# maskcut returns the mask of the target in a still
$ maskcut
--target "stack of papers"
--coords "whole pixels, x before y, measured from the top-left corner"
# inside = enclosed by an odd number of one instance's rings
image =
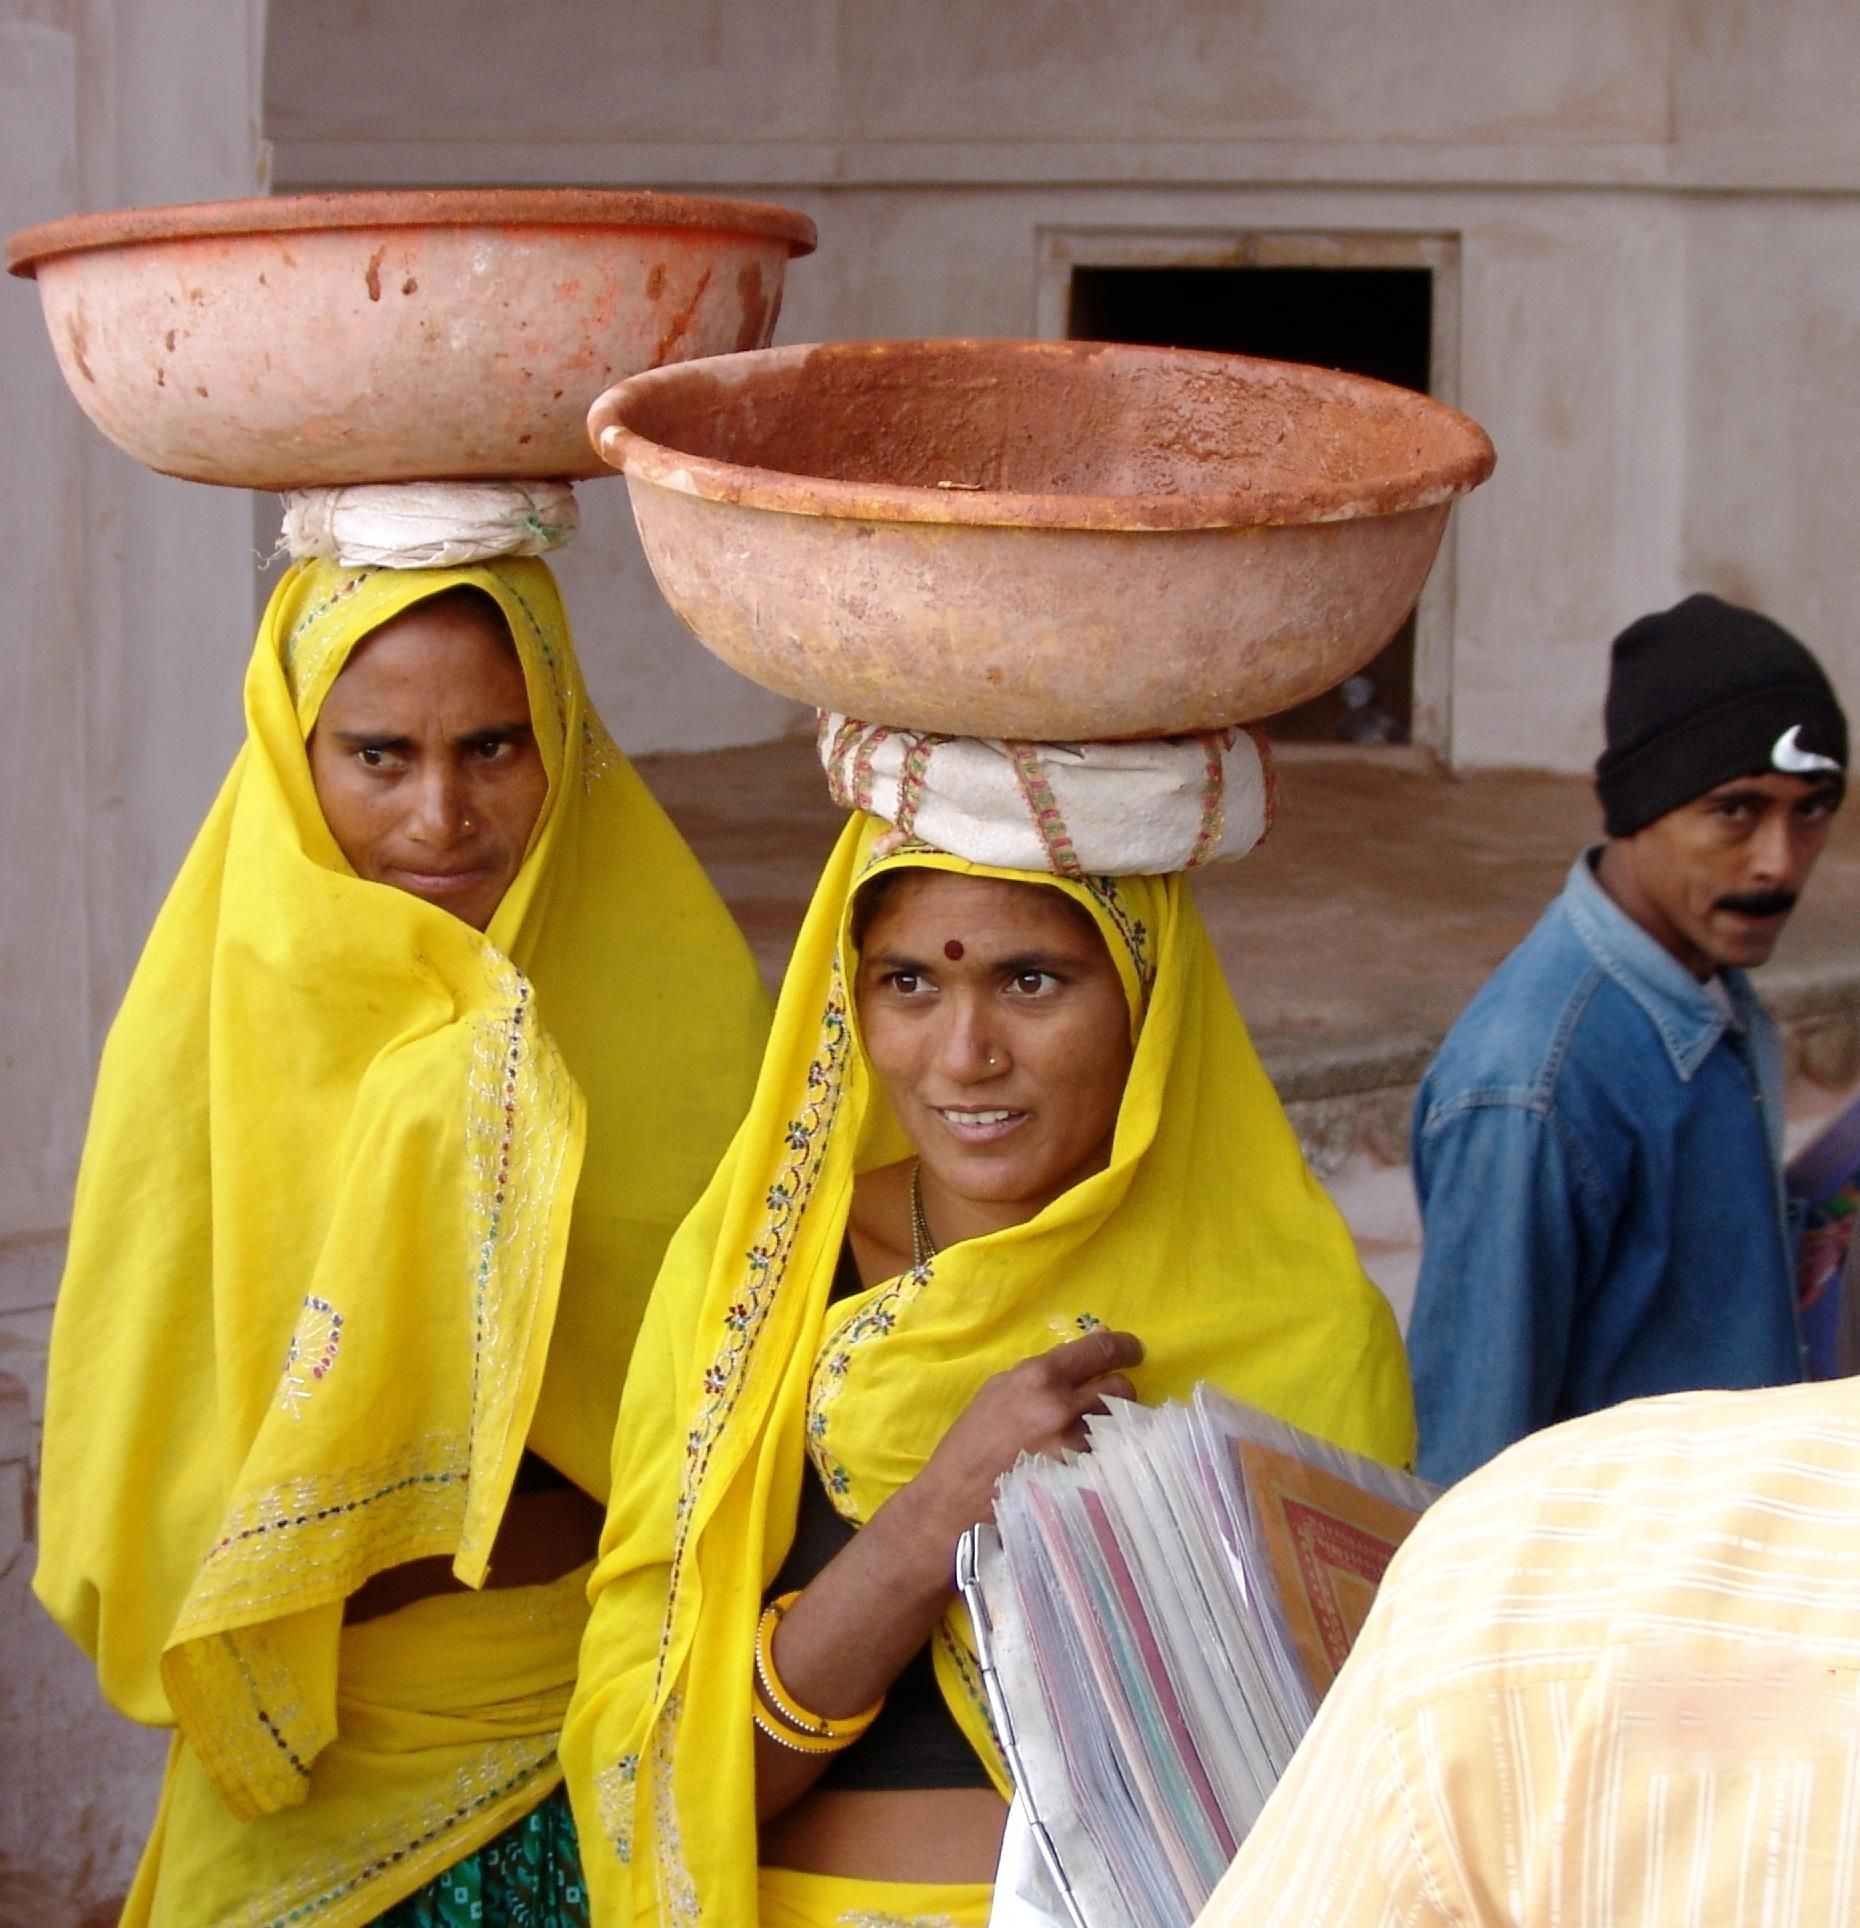
[[[1121,1402],[1090,1426],[1090,1452],[1066,1460],[1026,1459],[998,1486],[994,1524],[966,1537],[958,1571],[975,1625],[990,1702],[1028,1819],[1070,1917],[1081,1928],[1188,1928],[1283,1772],[1367,1614],[1383,1570],[1434,1491],[1423,1482],[1337,1448],[1202,1386],[1191,1403],[1149,1408]]]

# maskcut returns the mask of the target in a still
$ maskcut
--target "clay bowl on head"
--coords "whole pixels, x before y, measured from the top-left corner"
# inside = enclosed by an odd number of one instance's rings
[[[645,192],[554,189],[384,192],[283,197],[78,216],[18,232],[6,246],[9,271],[35,278],[64,379],[90,418],[119,448],[156,470],[194,480],[264,489],[407,479],[570,478],[604,473],[584,435],[587,404],[618,377],[684,358],[760,347],[771,338],[789,256],[812,251],[816,230],[806,217],[783,208]]]
[[[626,477],[645,550],[667,600],[704,645],[766,688],[860,718],[948,733],[1057,741],[1171,734],[1271,716],[1339,683],[1377,654],[1416,602],[1455,498],[1490,474],[1493,448],[1473,421],[1422,395],[1331,371],[1216,354],[1105,344],[979,340],[854,343],[774,349],[637,375],[603,395],[589,414],[590,439]]]

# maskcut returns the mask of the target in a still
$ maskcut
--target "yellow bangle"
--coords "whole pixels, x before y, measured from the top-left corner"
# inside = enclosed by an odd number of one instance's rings
[[[851,1740],[805,1738],[798,1733],[788,1730],[769,1718],[759,1704],[753,1704],[752,1717],[755,1728],[782,1747],[805,1754],[834,1754],[851,1745]]]
[[[798,1595],[798,1589],[767,1603],[758,1621],[755,1643],[755,1673],[773,1714],[800,1739],[815,1744],[800,1751],[831,1751],[851,1744],[869,1728],[884,1705],[883,1694],[863,1712],[839,1720],[802,1709],[784,1687],[775,1668],[772,1647],[775,1630]],[[819,1748],[821,1742],[830,1743],[826,1749]],[[778,1733],[770,1738],[783,1739]]]

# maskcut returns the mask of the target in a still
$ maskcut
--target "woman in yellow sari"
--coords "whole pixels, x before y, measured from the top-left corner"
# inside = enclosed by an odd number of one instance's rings
[[[96,1662],[103,1691],[131,1719],[176,1728],[158,1816],[125,1920],[188,1928],[395,1921],[585,1919],[556,1758],[608,1474],[616,1399],[653,1271],[746,1104],[767,1014],[749,952],[695,862],[590,709],[551,574],[539,560],[448,569],[292,568],[273,595],[246,677],[247,741],[161,912],[104,1052],[54,1329],[43,1465],[40,1599]]]
[[[1018,1453],[1079,1444],[1081,1418],[1108,1391],[1162,1400],[1206,1378],[1336,1442],[1403,1464],[1414,1449],[1410,1389],[1395,1323],[1309,1170],[1251,1046],[1183,877],[1050,875],[962,860],[856,814],[823,875],[788,974],[749,1120],[669,1253],[642,1330],[616,1437],[617,1484],[593,1581],[594,1607],[562,1747],[597,1924],[711,1924],[713,1928],[982,1923],[1008,1789],[952,1578],[954,1543]]]

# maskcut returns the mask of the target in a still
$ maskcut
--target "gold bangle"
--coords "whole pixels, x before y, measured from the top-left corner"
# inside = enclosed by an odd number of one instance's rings
[[[813,1713],[800,1707],[784,1687],[775,1668],[772,1647],[775,1630],[798,1595],[798,1589],[767,1603],[758,1621],[755,1643],[755,1672],[773,1715],[799,1735],[815,1742],[829,1741],[838,1746],[849,1745],[870,1727],[885,1703],[883,1694],[869,1707],[853,1716],[838,1719]]]
[[[805,1754],[834,1754],[851,1745],[851,1740],[806,1738],[797,1733],[785,1729],[767,1717],[759,1704],[752,1704],[752,1717],[755,1727],[770,1739],[782,1747]]]

